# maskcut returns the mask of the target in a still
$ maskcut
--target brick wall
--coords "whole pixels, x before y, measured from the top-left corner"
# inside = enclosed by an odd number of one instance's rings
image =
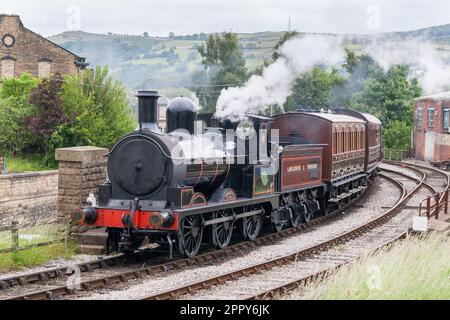
[[[442,161],[450,159],[450,134],[443,129],[443,108],[450,108],[450,99],[419,99],[414,102],[415,107],[414,116],[414,145],[417,159],[421,160],[425,160],[425,156],[426,150],[425,151],[426,137],[428,136],[435,140],[434,147],[433,161]],[[433,128],[428,128],[428,108],[434,108]],[[418,128],[417,119],[417,108],[422,108],[422,126]]]
[[[8,68],[5,73],[12,72],[16,77],[26,72],[38,77],[39,73],[39,65],[41,61],[50,62],[50,69],[51,73],[59,73],[63,75],[76,73],[79,70],[75,63],[79,57],[62,48],[30,30],[24,27],[19,17],[17,16],[0,15],[0,59],[3,59],[0,67],[0,78],[6,70],[1,70],[2,68]],[[14,45],[10,47],[5,46],[2,40],[6,34],[12,35],[15,39]]]
[[[14,217],[21,225],[33,225],[44,224],[56,220],[57,212],[58,171],[47,171],[43,172],[14,174],[0,176],[0,225],[9,225]]]

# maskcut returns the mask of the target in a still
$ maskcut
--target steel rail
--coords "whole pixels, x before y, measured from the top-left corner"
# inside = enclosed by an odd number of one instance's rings
[[[418,179],[405,174],[406,177],[417,182],[417,184],[409,193],[401,183],[397,182],[395,184],[398,188],[402,190],[402,195],[393,207],[384,213],[361,226],[357,227],[334,238],[287,255],[280,257],[244,268],[223,274],[182,286],[159,293],[150,295],[140,299],[142,300],[169,300],[178,298],[183,295],[188,294],[192,294],[201,290],[207,289],[215,285],[219,285],[229,281],[233,281],[241,277],[244,277],[264,271],[309,257],[320,252],[324,252],[328,249],[347,242],[351,240],[359,237],[363,234],[385,223],[402,210],[408,201],[420,188],[426,179],[426,175],[423,173],[422,178]],[[392,181],[393,179],[384,175],[384,177]]]
[[[440,203],[444,200],[445,192],[450,190],[450,174],[447,173],[439,169],[432,167],[414,163],[414,164],[410,163],[406,163],[397,161],[387,160],[383,160],[385,163],[399,166],[403,167],[407,167],[411,169],[415,169],[419,168],[431,171],[436,172],[444,176],[445,176],[446,180],[444,186],[444,191],[443,191],[441,196],[439,199],[439,203]],[[439,210],[439,207],[437,207],[430,213],[430,217],[431,216],[435,215],[437,210]],[[439,193],[433,186],[434,194],[432,195],[435,195]]]
[[[355,262],[361,259],[361,257],[357,257],[351,260],[339,264],[335,266],[307,276],[298,279],[293,281],[290,281],[279,286],[273,287],[271,289],[263,291],[245,298],[242,300],[263,300],[276,299],[293,291],[298,288],[306,285],[314,281],[322,280],[328,277],[343,267]],[[396,237],[387,241],[381,245],[374,249],[370,251],[372,255],[381,250],[386,248],[403,239],[407,238],[408,231],[405,231]]]
[[[359,197],[354,199],[342,207],[325,216],[319,217],[305,224],[302,224],[295,228],[289,228],[277,233],[272,233],[259,237],[255,241],[240,242],[218,251],[207,252],[189,259],[181,259],[172,261],[165,263],[132,270],[121,273],[83,281],[80,284],[80,288],[75,290],[66,285],[59,286],[45,290],[41,290],[11,297],[4,300],[50,300],[60,296],[69,295],[73,294],[77,291],[87,291],[100,288],[105,288],[119,283],[150,276],[165,274],[169,272],[207,263],[222,258],[227,258],[258,247],[272,244],[276,241],[298,234],[303,231],[327,222],[332,221],[341,217],[340,213],[350,208],[359,201],[363,200],[367,195],[372,185],[371,183],[362,193]]]

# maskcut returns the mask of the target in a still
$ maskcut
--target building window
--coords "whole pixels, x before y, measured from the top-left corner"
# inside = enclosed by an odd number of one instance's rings
[[[38,61],[38,77],[41,78],[46,78],[50,76],[51,72],[51,65],[52,61],[48,59],[42,59]]]
[[[434,116],[434,108],[429,108],[428,110],[427,121],[427,125],[429,129],[432,129],[433,128]]]
[[[13,78],[15,75],[15,59],[11,57],[4,57],[3,59],[2,57],[1,63],[2,77],[5,78]]]
[[[446,108],[447,109],[443,109],[443,128],[445,129],[449,129],[450,127],[450,109]]]
[[[423,111],[421,107],[420,107],[416,109],[416,128],[420,129],[421,127],[422,129],[423,121]]]

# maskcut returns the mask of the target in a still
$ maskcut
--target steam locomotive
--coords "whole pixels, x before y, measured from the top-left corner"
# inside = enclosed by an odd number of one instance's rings
[[[158,129],[157,91],[139,91],[138,96],[139,128],[119,140],[109,152],[107,168],[108,180],[98,188],[98,204],[85,206],[72,215],[73,221],[84,226],[105,227],[108,233],[108,248],[113,251],[128,252],[138,249],[146,238],[152,243],[168,244],[171,256],[173,247],[186,257],[196,256],[202,243],[210,243],[218,249],[226,248],[234,235],[250,241],[256,239],[264,225],[271,225],[276,233],[287,227],[294,227],[328,213],[358,197],[368,185],[368,181],[376,174],[381,157],[381,122],[373,115],[345,109],[337,109],[332,112],[290,112],[271,117],[247,115],[246,121],[239,123],[211,119],[197,120],[196,107],[188,98],[176,98],[169,103],[167,110],[167,134]],[[236,133],[231,139],[226,139],[230,130]]]

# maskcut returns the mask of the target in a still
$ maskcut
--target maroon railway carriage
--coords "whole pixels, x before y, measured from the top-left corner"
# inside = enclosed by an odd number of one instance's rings
[[[255,134],[236,136],[234,142],[225,141],[225,129],[235,124],[221,125],[212,133],[203,128],[201,134],[192,131],[197,117],[193,102],[185,98],[177,98],[170,102],[167,113],[168,123],[167,132],[161,132],[157,125],[157,104],[158,94],[154,92],[138,92],[139,128],[118,141],[108,155],[108,181],[99,187],[98,205],[87,205],[73,215],[73,220],[81,225],[107,228],[109,248],[123,252],[129,252],[139,248],[146,237],[151,242],[172,246],[189,258],[197,254],[202,244],[209,243],[220,249],[229,246],[233,234],[239,232],[243,240],[254,240],[260,233],[263,223],[269,223],[276,232],[286,227],[294,227],[326,213],[356,197],[364,190],[369,175],[365,172],[366,154],[366,121],[345,115],[322,113],[287,113],[272,118],[248,115],[248,121],[253,129],[245,128],[244,132],[257,133],[261,130],[279,129],[279,141],[272,137]],[[252,139],[258,139],[258,151],[262,143],[275,148],[270,161],[264,157],[253,159],[251,149],[246,149],[244,154],[239,154],[239,139],[248,147]],[[216,162],[230,159],[245,158],[245,163]],[[198,156],[206,151],[211,155],[208,159]],[[218,140],[210,141],[211,136]]]
[[[338,203],[345,199],[349,199],[360,192],[365,187],[366,181],[365,167],[366,143],[366,130],[365,121],[349,116],[331,113],[319,113],[293,112],[280,115],[275,118],[270,129],[278,129],[280,136],[293,143],[297,141],[302,143],[317,144],[323,144],[322,179],[328,185],[329,199],[332,203]]]
[[[382,157],[381,152],[381,131],[382,125],[380,120],[374,116],[370,114],[353,110],[347,109],[335,109],[335,113],[346,115],[360,119],[366,122],[366,144],[365,169],[367,173],[372,174],[378,166],[381,161]]]

